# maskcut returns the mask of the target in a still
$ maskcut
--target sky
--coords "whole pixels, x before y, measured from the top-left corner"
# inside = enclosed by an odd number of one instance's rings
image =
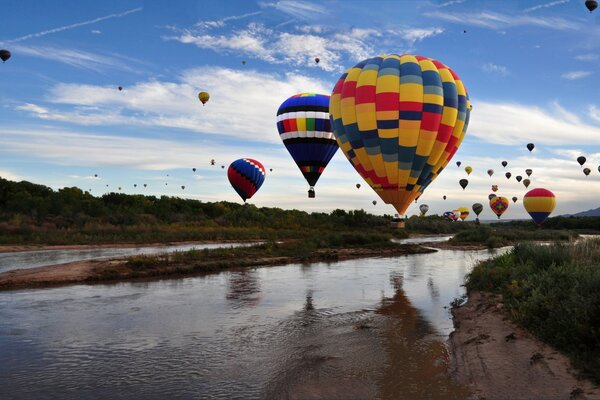
[[[0,66],[0,177],[13,180],[26,180],[52,187],[76,186],[97,196],[110,191],[176,196],[201,200],[242,202],[227,180],[226,169],[233,160],[245,157],[260,160],[268,170],[264,184],[249,202],[261,206],[329,212],[337,208],[348,210],[362,209],[377,214],[395,214],[393,206],[384,204],[338,150],[316,186],[316,199],[307,198],[308,186],[280,139],[276,127],[276,110],[287,97],[302,92],[330,93],[342,73],[360,61],[381,54],[415,54],[434,58],[451,67],[465,83],[473,106],[466,137],[452,161],[406,214],[417,214],[419,204],[426,203],[437,214],[481,201],[485,206],[482,219],[495,218],[486,202],[493,183],[499,186],[498,196],[517,197],[502,218],[527,218],[521,200],[527,189],[514,178],[533,168],[530,188],[542,187],[553,191],[557,198],[556,216],[600,207],[600,75],[600,10],[590,14],[581,0],[529,1],[460,0],[294,1],[159,1],[109,0],[105,1],[5,0],[0,3],[0,47],[12,51],[12,58]],[[586,177],[575,158],[585,155],[592,174]],[[197,99],[198,91],[209,91],[211,98],[204,107]],[[457,181],[467,177],[469,186],[463,191]],[[525,146],[531,141],[537,147],[530,153]],[[469,177],[463,169],[468,165],[474,169]]]

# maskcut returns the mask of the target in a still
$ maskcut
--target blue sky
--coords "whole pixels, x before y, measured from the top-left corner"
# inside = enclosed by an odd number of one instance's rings
[[[165,194],[210,201],[241,201],[226,179],[226,166],[239,157],[256,158],[269,170],[264,185],[249,202],[258,205],[317,211],[361,208],[379,214],[395,212],[378,198],[338,151],[316,186],[316,199],[307,199],[307,184],[278,137],[275,115],[278,107],[289,95],[309,91],[329,94],[342,72],[363,59],[383,53],[410,53],[436,58],[454,69],[466,85],[473,105],[470,124],[465,140],[450,165],[420,198],[435,214],[486,200],[492,184],[500,185],[498,194],[520,199],[507,210],[505,218],[526,218],[521,199],[527,190],[513,178],[532,167],[531,187],[546,187],[557,195],[556,215],[599,207],[600,179],[600,88],[598,70],[600,64],[599,11],[590,14],[580,0],[531,1],[435,0],[395,1],[62,1],[6,0],[1,3],[0,47],[11,50],[13,57],[0,67],[0,176],[10,179],[24,179],[54,187],[77,186],[98,195],[109,190],[160,195]],[[203,107],[195,97],[200,89],[209,91],[212,99]],[[583,154],[592,173],[586,178],[575,158]],[[464,176],[471,182],[464,192],[457,183]],[[525,147],[528,141],[537,144],[532,154]],[[468,178],[463,169],[468,164],[475,170]],[[482,218],[494,217],[486,204]],[[507,169],[499,165],[502,160],[510,161]],[[485,172],[491,168],[496,172],[491,178]],[[513,176],[509,181],[503,175],[509,170]],[[407,214],[417,213],[417,203]]]

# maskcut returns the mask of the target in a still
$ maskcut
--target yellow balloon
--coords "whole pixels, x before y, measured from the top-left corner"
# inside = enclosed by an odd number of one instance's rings
[[[209,100],[210,96],[208,92],[201,91],[198,95],[199,100],[201,101],[203,105]]]
[[[465,166],[465,171],[466,171],[469,176],[472,171],[472,167],[468,166],[466,168]]]

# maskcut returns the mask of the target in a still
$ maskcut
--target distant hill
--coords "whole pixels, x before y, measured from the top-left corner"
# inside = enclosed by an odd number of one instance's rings
[[[567,215],[565,216],[584,217],[600,216],[600,207],[597,208],[593,209],[592,209],[574,214]]]

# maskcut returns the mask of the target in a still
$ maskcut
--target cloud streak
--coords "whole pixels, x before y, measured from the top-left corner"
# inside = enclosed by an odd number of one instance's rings
[[[575,30],[579,29],[579,24],[561,17],[538,17],[527,15],[511,15],[487,11],[477,12],[455,12],[453,13],[449,12],[436,11],[425,14],[426,16],[457,24],[474,26],[496,30],[524,26],[531,26],[556,30]]]
[[[528,8],[523,10],[524,13],[526,13],[534,11],[541,9],[549,8],[568,3],[571,1],[569,0],[557,0],[547,3],[545,3],[534,6]]]
[[[4,43],[14,43],[24,41],[29,39],[34,38],[40,37],[64,31],[74,29],[79,27],[97,23],[106,20],[116,18],[120,18],[143,10],[142,6],[137,8],[131,9],[121,13],[117,13],[108,15],[90,20],[80,22],[55,28],[39,32],[26,35],[13,39],[7,41]]]
[[[581,70],[577,71],[573,71],[567,72],[561,75],[562,78],[569,80],[576,80],[585,78],[591,75],[593,73],[590,71],[586,71]]]

